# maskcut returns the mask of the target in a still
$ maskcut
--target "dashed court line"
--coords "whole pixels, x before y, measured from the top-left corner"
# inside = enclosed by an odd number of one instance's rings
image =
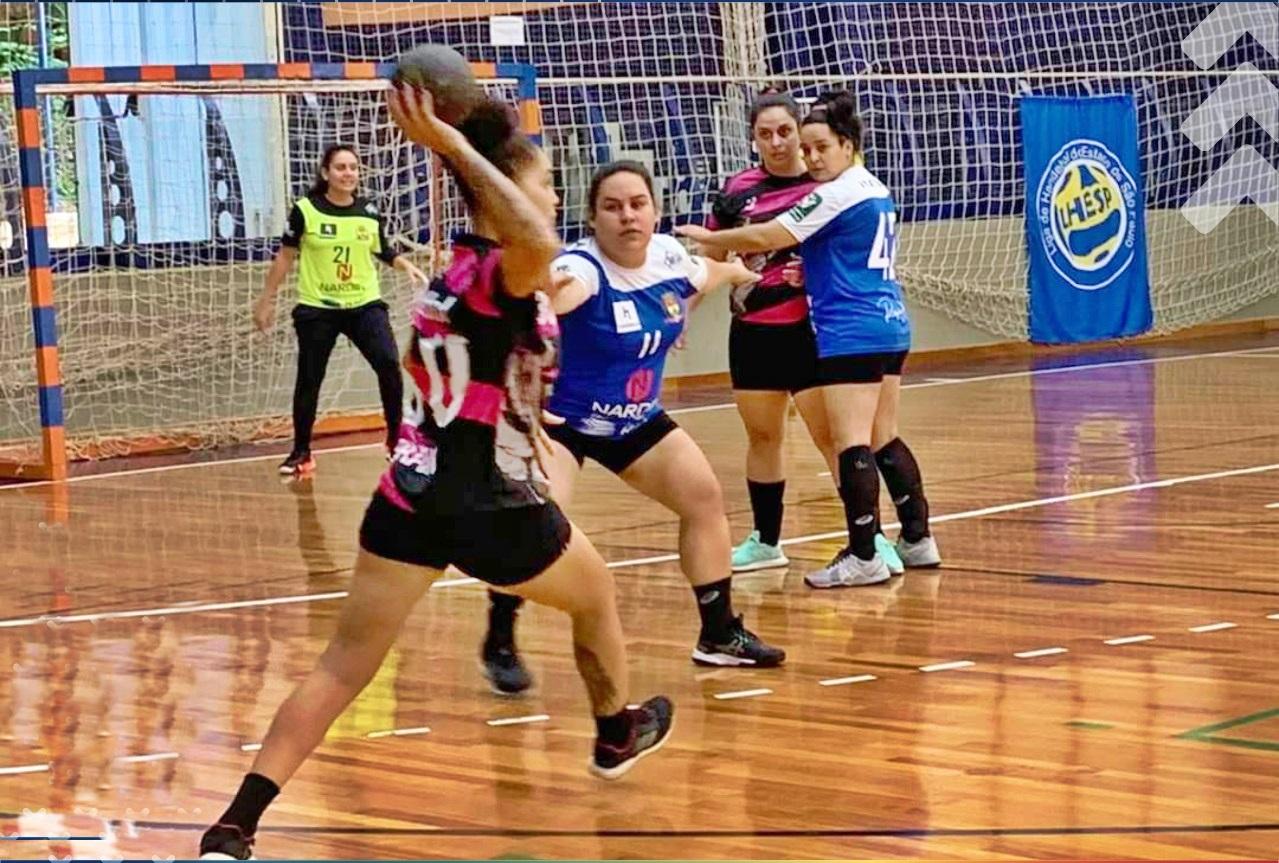
[[[871,682],[877,680],[877,676],[869,674],[864,674],[852,676],[820,680],[818,684],[825,687],[847,685],[866,682]]]
[[[546,714],[536,714],[527,716],[507,718],[500,718],[487,720],[486,724],[492,727],[499,727],[515,725],[530,724],[549,721],[550,716]]]
[[[747,698],[764,696],[773,694],[774,690],[767,688],[752,689],[719,693],[715,693],[713,697],[717,700],[733,700]]]
[[[952,661],[932,664],[919,667],[919,671],[925,673],[931,673],[958,670],[974,667],[976,662],[969,660]]]
[[[1069,652],[1067,648],[1061,647],[1050,647],[1014,653],[1014,657],[1021,659],[1031,659],[1049,656],[1065,654]]]
[[[1217,623],[1208,624],[1187,628],[1190,633],[1209,633],[1237,628],[1238,624],[1233,622],[1219,622]]]
[[[1105,640],[1103,643],[1109,646],[1122,646],[1131,644],[1147,642],[1155,640],[1154,635],[1145,634],[1140,635],[1128,636]]]

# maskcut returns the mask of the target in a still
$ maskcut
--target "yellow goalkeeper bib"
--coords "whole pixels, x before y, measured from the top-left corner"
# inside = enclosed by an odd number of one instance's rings
[[[354,308],[379,300],[381,296],[377,267],[374,256],[382,253],[379,218],[375,207],[361,200],[339,212],[321,210],[306,196],[296,203],[304,218],[305,228],[300,240],[300,266],[298,282],[298,302],[304,305],[328,308]]]

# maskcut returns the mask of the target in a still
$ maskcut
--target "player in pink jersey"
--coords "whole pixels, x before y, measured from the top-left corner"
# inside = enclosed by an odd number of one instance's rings
[[[780,546],[785,480],[783,449],[788,405],[793,400],[812,438],[833,474],[837,475],[826,413],[816,380],[817,351],[797,248],[745,256],[747,265],[762,275],[760,282],[733,291],[728,363],[735,401],[748,435],[746,475],[754,522],[752,534],[733,550],[733,570],[739,572],[786,566],[789,562]],[[759,95],[750,112],[751,136],[761,164],[733,175],[722,188],[706,226],[710,231],[767,222],[798,204],[819,184],[808,173],[800,148],[799,107],[791,95],[770,88]],[[891,553],[891,544],[885,540],[880,543]]]
[[[449,564],[499,590],[563,610],[571,616],[575,658],[596,720],[597,736],[589,770],[600,778],[616,779],[668,739],[674,707],[662,696],[628,708],[626,653],[611,577],[600,555],[551,500],[537,449],[545,372],[554,361],[555,320],[541,291],[551,286],[550,265],[561,244],[551,228],[558,203],[547,156],[518,132],[511,109],[494,101],[475,108],[460,132],[435,117],[430,94],[400,87],[391,96],[392,115],[409,138],[434,150],[453,171],[473,217],[475,233],[455,240],[452,265],[415,300],[411,346],[405,361],[417,391],[407,411],[391,463],[365,513],[350,594],[343,605],[337,631],[317,665],[280,707],[251,769],[228,809],[201,839],[201,854],[212,859],[249,859],[259,818],[339,715],[374,676],[418,599]]]

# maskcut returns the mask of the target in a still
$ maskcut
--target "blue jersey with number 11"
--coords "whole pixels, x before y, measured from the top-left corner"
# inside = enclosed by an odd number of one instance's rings
[[[910,349],[911,327],[895,272],[897,215],[888,189],[862,166],[856,164],[834,180],[821,185],[778,220],[799,242],[820,357],[895,352]]]

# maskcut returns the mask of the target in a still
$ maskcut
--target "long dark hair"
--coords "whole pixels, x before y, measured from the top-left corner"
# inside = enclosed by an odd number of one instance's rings
[[[856,151],[862,151],[862,121],[858,115],[856,101],[854,95],[846,90],[828,92],[818,97],[812,110],[804,119],[802,125],[819,124],[826,124],[839,139],[852,142]]]
[[[475,150],[508,178],[512,178],[535,161],[539,149],[519,129],[518,116],[510,104],[492,97],[487,97],[476,106],[458,127]],[[454,170],[453,174],[461,194],[472,214],[476,207],[477,197]]]
[[[323,173],[330,168],[333,159],[339,152],[350,152],[358,161],[359,156],[354,146],[346,143],[334,143],[326,148],[317,167],[316,178],[307,193],[309,197],[316,197],[325,195],[330,187]]]
[[[656,208],[657,200],[652,176],[646,166],[640,162],[632,160],[617,160],[601,167],[592,175],[588,192],[588,200],[589,214],[593,216],[595,212],[600,189],[604,181],[615,175],[623,173],[631,173],[641,178],[645,184]]]

